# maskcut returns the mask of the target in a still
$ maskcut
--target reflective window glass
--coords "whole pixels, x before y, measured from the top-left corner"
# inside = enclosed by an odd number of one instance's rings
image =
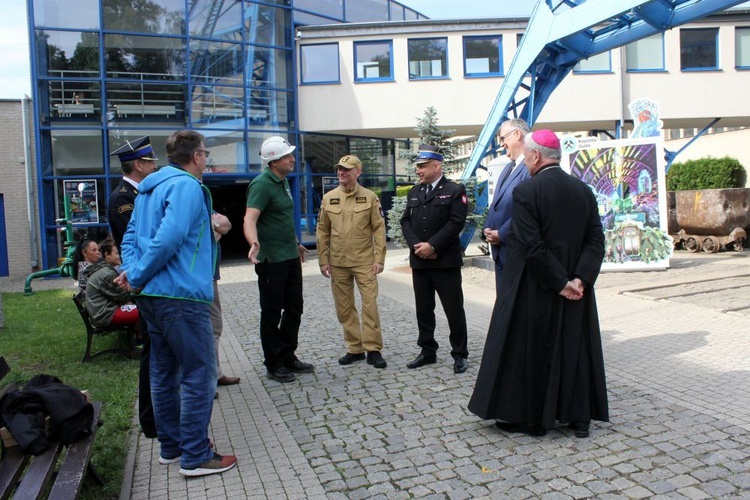
[[[397,21],[401,21],[405,19],[404,6],[394,2],[390,2],[390,20]]]
[[[346,0],[345,9],[345,18],[347,22],[359,22],[382,21],[387,21],[389,17],[388,0]]]
[[[99,0],[33,0],[34,10],[34,26],[41,27],[61,27],[69,29],[99,29]]]
[[[355,78],[356,81],[376,81],[393,80],[392,59],[391,60],[392,46],[392,41],[382,41],[378,42],[354,42],[355,60],[356,73]]]
[[[705,70],[718,69],[718,28],[708,28],[704,29],[680,29],[680,44],[681,66],[681,70]]]
[[[735,67],[740,68],[746,68],[750,67],[750,28],[746,27],[737,27],[735,30]]]
[[[246,111],[248,120],[248,124],[250,128],[290,127],[294,122],[294,112],[292,96],[292,92],[268,90],[261,88],[251,88],[247,97]]]
[[[416,20],[424,17],[419,16],[417,12],[407,8],[405,10],[405,20]]]
[[[182,125],[185,125],[185,85],[171,85],[156,83],[145,83],[141,81],[132,82],[110,82],[106,84],[107,102],[108,106],[107,117],[111,125],[118,123],[147,122],[151,123],[158,121]]]
[[[40,76],[45,76],[65,78],[99,78],[99,51],[98,34],[91,32],[70,32],[46,30],[44,31],[36,31],[37,55],[37,70]]]
[[[295,25],[319,25],[334,24],[341,23],[342,21],[320,16],[315,15],[304,12],[296,11],[294,13],[294,19]]]
[[[68,80],[48,80],[39,82],[42,94],[46,93],[48,98],[40,101],[40,112],[42,116],[42,121],[46,123],[47,119],[57,122],[56,125],[73,125],[79,122],[100,122],[101,112],[101,101],[100,84],[92,82]]]
[[[574,72],[581,73],[594,73],[611,72],[611,67],[610,52],[608,51],[603,53],[592,56],[587,59],[582,60],[574,66]]]
[[[192,78],[198,81],[215,84],[234,85],[243,85],[244,77],[244,62],[242,44],[200,40],[194,39],[191,42],[191,49],[190,53],[191,63],[190,73]]]
[[[146,80],[168,80],[183,79],[185,75],[185,55],[184,40],[177,38],[171,38],[107,34],[105,38],[105,54],[107,77]]]
[[[190,34],[193,36],[224,39],[236,41],[241,41],[241,10],[242,2],[217,2],[213,0],[190,0],[188,10],[190,17],[188,22]],[[221,7],[217,11],[217,6]]]
[[[211,154],[207,161],[206,168],[203,174],[228,174],[245,173],[247,163],[246,150],[244,142],[244,135],[242,131],[211,130],[202,128],[198,130],[206,137],[205,143],[206,149],[210,150]],[[204,176],[204,180],[208,179]]]
[[[44,163],[49,162],[45,167],[50,167],[51,171],[46,168],[43,175],[68,176],[75,175],[104,175],[103,155],[101,130],[65,130],[57,130],[45,131],[43,135],[49,133],[51,138],[42,142],[49,145],[49,151],[44,152]]]
[[[503,74],[502,55],[502,36],[499,35],[495,36],[480,36],[472,37],[468,36],[463,38],[464,46],[464,72],[465,76],[485,76],[490,75],[497,76]]]
[[[447,76],[447,38],[433,38],[431,39],[414,39],[408,40],[409,79],[432,78],[443,77]]]
[[[155,1],[143,0],[139,1],[113,0],[102,0],[103,17],[104,29],[117,31],[185,35],[185,5],[184,0],[161,0]]]
[[[217,124],[224,128],[245,129],[244,115],[245,89],[241,87],[227,87],[219,85],[194,85],[191,91],[191,121],[193,126],[197,127],[208,126],[212,124]]]
[[[338,43],[333,43],[329,44],[303,45],[300,48],[301,58],[300,65],[301,83],[337,83],[340,81],[339,66],[339,52]]]
[[[294,0],[294,9],[302,9],[326,16],[330,16],[342,20],[343,18],[343,0]]]
[[[290,10],[263,5],[254,4],[245,2],[245,20],[246,42],[253,44],[273,45],[284,47],[292,47],[292,39],[291,16]]]
[[[350,138],[350,153],[356,155],[361,161],[363,166],[362,171],[362,175],[380,175],[386,173],[392,173],[392,170],[388,145],[389,141],[385,139],[355,138]]]
[[[664,69],[664,47],[663,34],[660,33],[631,43],[626,46],[626,62],[628,71],[658,71]]]
[[[292,76],[292,52],[288,50],[249,46],[246,46],[246,61],[252,61],[252,69],[246,73],[247,85],[254,88],[286,88],[290,89],[294,88]]]

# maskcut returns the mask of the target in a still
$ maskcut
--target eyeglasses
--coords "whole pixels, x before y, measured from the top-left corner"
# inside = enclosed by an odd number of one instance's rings
[[[499,138],[501,143],[504,142],[507,137],[514,132],[518,130],[519,129],[514,128],[506,133],[505,135],[501,135]]]
[[[210,151],[206,150],[196,150],[196,152],[201,152],[205,154],[205,155],[207,159],[210,155]]]

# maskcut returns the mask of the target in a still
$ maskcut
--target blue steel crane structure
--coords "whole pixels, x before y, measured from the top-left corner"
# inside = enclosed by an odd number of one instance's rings
[[[525,33],[474,149],[462,177],[463,182],[473,176],[482,159],[489,154],[494,154],[498,148],[495,140],[499,127],[509,116],[521,118],[533,125],[551,94],[579,61],[743,3],[747,0],[539,0],[531,16]],[[530,84],[524,82],[524,78],[530,78]]]

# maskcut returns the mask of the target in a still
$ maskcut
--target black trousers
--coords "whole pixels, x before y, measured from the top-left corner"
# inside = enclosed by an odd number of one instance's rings
[[[449,339],[452,347],[451,354],[454,358],[468,358],[467,341],[467,328],[462,287],[461,267],[449,268],[413,269],[412,273],[419,335],[418,344],[424,355],[433,355],[437,352],[439,345],[434,336],[436,324],[434,311],[435,307],[435,293],[437,292],[446,315],[450,331]]]
[[[149,366],[150,360],[150,338],[145,320],[142,314],[139,314],[139,318],[142,346],[139,370],[138,404],[139,420],[144,435],[149,438],[156,438],[157,434],[154,413],[151,399],[150,378]],[[138,298],[136,298],[136,304],[138,304]]]
[[[255,265],[255,271],[258,277],[258,284],[261,310],[260,321],[260,336],[265,359],[264,363],[268,370],[275,370],[283,366],[289,366],[296,358],[294,354],[298,345],[298,335],[303,309],[303,298],[301,262],[299,258],[275,263],[260,263]]]

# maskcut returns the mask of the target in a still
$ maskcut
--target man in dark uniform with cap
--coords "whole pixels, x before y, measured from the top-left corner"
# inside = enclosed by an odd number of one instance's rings
[[[134,207],[135,198],[138,193],[138,184],[147,176],[155,171],[157,158],[154,153],[149,137],[146,136],[130,141],[112,153],[111,156],[118,156],[122,165],[123,177],[117,186],[110,194],[108,205],[108,220],[114,241],[119,249]]]
[[[436,146],[420,145],[416,163],[416,172],[421,183],[411,189],[407,196],[407,205],[400,222],[404,236],[409,246],[419,334],[418,341],[421,352],[407,367],[411,369],[435,363],[438,344],[435,340],[435,291],[439,296],[448,321],[450,332],[451,354],[454,359],[454,373],[464,373],[467,369],[467,326],[463,302],[461,268],[463,261],[459,236],[464,226],[468,210],[468,202],[464,186],[447,180],[442,171],[443,157]]]
[[[111,192],[107,206],[110,229],[115,243],[120,251],[124,234],[133,212],[134,204],[140,182],[156,170],[155,157],[149,136],[145,136],[128,142],[110,155],[119,157],[122,166],[123,176],[116,188]],[[145,322],[141,315],[141,339],[143,343],[141,354],[139,374],[139,422],[146,437],[153,438],[157,436],[150,390],[149,363],[150,341]]]

